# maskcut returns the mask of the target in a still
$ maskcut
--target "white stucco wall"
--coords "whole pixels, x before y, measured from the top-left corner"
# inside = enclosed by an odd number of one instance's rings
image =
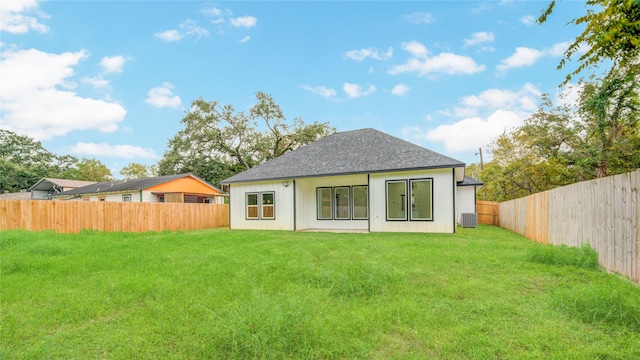
[[[453,169],[438,169],[403,172],[371,174],[369,179],[370,187],[370,232],[416,232],[451,233],[455,232],[454,205],[455,193],[456,189]],[[429,178],[433,179],[433,221],[387,221],[386,216],[386,180],[401,180],[422,179]]]
[[[283,180],[269,182],[253,183],[230,184],[230,229],[250,229],[273,230],[294,230],[293,181],[289,179],[287,188],[283,186]],[[245,193],[274,192],[275,215],[275,219],[263,220],[250,220],[246,219],[245,206]]]
[[[461,222],[461,213],[475,213],[476,211],[475,195],[476,195],[474,186],[461,186],[457,188],[457,194],[458,198],[457,203],[456,220],[459,225]]]
[[[296,207],[297,213],[296,226],[297,230],[310,229],[354,230],[368,230],[368,220],[350,220],[345,219],[337,220],[318,220],[317,207],[316,189],[320,187],[352,186],[367,185],[367,174],[361,174],[357,175],[296,179]]]
[[[455,202],[457,189],[453,170],[450,168],[416,171],[324,177],[289,180],[289,187],[284,187],[281,180],[269,182],[230,184],[230,228],[235,229],[262,229],[295,230],[320,229],[343,230],[368,230],[374,232],[428,232],[451,233],[455,232],[456,212]],[[386,180],[411,180],[414,179],[433,179],[433,221],[390,221],[386,219]],[[316,205],[316,189],[320,187],[369,185],[369,220],[318,220]],[[246,220],[245,193],[275,192],[275,204],[276,218],[272,220]],[[294,217],[294,208],[297,213]]]

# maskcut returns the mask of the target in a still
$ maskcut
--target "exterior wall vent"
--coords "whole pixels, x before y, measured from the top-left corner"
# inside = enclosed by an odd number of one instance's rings
[[[469,227],[476,228],[477,226],[477,214],[475,213],[462,213],[461,216],[461,223],[462,227]]]

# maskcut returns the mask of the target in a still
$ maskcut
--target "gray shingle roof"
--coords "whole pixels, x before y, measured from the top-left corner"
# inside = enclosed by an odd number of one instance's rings
[[[226,179],[220,183],[225,184],[231,183],[295,178],[382,172],[436,168],[465,167],[464,163],[414,144],[371,128],[335,133],[305,146]]]
[[[463,181],[457,183],[458,186],[480,186],[484,185],[484,183],[480,181],[466,175],[465,175]]]
[[[57,196],[90,194],[111,192],[132,191],[139,191],[153,186],[171,181],[189,176],[191,176],[205,183],[205,181],[192,174],[178,174],[172,175],[124,180],[116,180],[112,181],[95,183],[90,185],[62,192],[56,195]]]
[[[43,178],[31,187],[30,186],[29,191],[36,190],[46,190],[50,189],[53,185],[57,185],[64,188],[68,187],[71,188],[77,188],[95,183],[96,182],[90,181],[85,181],[64,179],[54,178]]]

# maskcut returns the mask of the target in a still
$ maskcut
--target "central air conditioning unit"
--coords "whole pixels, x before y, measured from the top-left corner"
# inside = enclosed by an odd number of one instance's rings
[[[476,228],[477,226],[477,214],[475,213],[462,213],[461,216],[461,223],[462,227],[469,228]]]

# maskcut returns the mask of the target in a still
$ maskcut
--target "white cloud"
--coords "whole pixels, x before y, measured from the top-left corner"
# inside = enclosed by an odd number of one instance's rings
[[[238,41],[241,43],[245,43],[249,41],[250,39],[250,35],[249,37],[248,35],[244,37],[240,40]]]
[[[404,16],[407,20],[413,23],[420,24],[427,24],[432,22],[433,20],[433,16],[431,13],[425,12],[415,12]]]
[[[221,16],[223,15],[223,11],[221,9],[214,7],[210,8],[201,10],[203,14],[209,16]]]
[[[562,56],[566,50],[567,50],[571,43],[569,42],[562,42],[554,44],[551,48],[550,48],[545,51],[545,53],[551,56],[556,56],[554,57]]]
[[[405,84],[399,84],[395,86],[394,86],[392,90],[391,91],[392,94],[397,96],[401,96],[405,95],[409,92],[410,88]]]
[[[517,47],[516,52],[500,63],[497,67],[498,71],[504,72],[510,69],[515,68],[529,66],[533,65],[534,63],[544,55],[544,53],[538,50],[532,48],[522,47]]]
[[[426,47],[422,44],[416,41],[412,41],[403,44],[403,49],[414,56],[404,64],[394,66],[387,72],[393,75],[404,73],[418,73],[418,76],[423,76],[434,73],[457,74],[457,73],[472,74],[485,70],[485,65],[479,65],[470,57],[458,55],[450,53],[441,53],[435,56],[430,56]]]
[[[501,72],[505,72],[510,69],[515,68],[528,66],[532,65],[541,58],[545,56],[550,56],[555,57],[562,56],[571,43],[569,42],[559,42],[544,50],[540,50],[524,47],[517,47],[515,53],[505,59],[497,66],[497,70]]]
[[[402,44],[402,48],[406,51],[408,52],[415,57],[425,58],[428,54],[428,51],[426,47],[421,43],[417,41],[409,41],[411,42],[406,42]]]
[[[149,90],[147,100],[146,98],[145,102],[157,108],[169,107],[173,108],[177,108],[181,107],[181,100],[178,96],[174,96],[172,92],[173,85],[169,83],[164,83],[159,87],[155,87]]]
[[[156,150],[130,145],[110,145],[106,143],[91,143],[79,142],[67,150],[73,154],[92,156],[99,156],[121,158],[129,159],[138,158],[142,158],[155,159],[159,158],[155,151]]]
[[[386,52],[380,52],[376,49],[371,47],[367,49],[351,50],[346,52],[345,56],[353,60],[358,61],[362,61],[368,57],[377,60],[387,60],[392,57],[393,53],[393,49],[389,48]]]
[[[180,24],[180,27],[186,35],[193,35],[197,37],[198,40],[200,37],[209,35],[209,31],[204,28],[199,26],[196,21],[188,19],[184,23]]]
[[[81,80],[82,83],[89,84],[96,88],[105,88],[109,87],[110,81],[106,80],[101,77],[83,77]]]
[[[235,27],[241,27],[250,28],[256,25],[258,19],[252,16],[244,16],[242,17],[234,18],[230,19],[230,24]]]
[[[580,97],[580,95],[583,90],[583,84],[578,84],[570,83],[565,86],[558,92],[556,92],[555,97],[554,103],[558,106],[566,106],[573,107],[577,105]]]
[[[520,19],[521,23],[527,26],[532,26],[536,24],[536,19],[535,17],[531,15],[526,15],[528,16],[524,16]]]
[[[156,33],[154,36],[164,41],[169,42],[175,42],[180,40],[185,36],[178,31],[179,30],[167,30],[165,31]]]
[[[500,109],[495,111],[486,118],[476,117],[466,118],[452,124],[441,125],[433,129],[423,130],[419,128],[405,129],[403,132],[416,138],[431,141],[444,143],[446,152],[453,152],[474,151],[481,147],[485,146],[492,140],[496,138],[507,129],[511,129],[521,125],[530,114]]]
[[[105,73],[122,72],[125,61],[125,57],[119,55],[118,56],[108,57],[103,57],[99,64],[103,68]]]
[[[493,33],[489,32],[477,32],[471,35],[473,36],[469,39],[464,39],[463,42],[465,47],[472,46],[480,44],[489,42],[493,42],[495,38]]]
[[[489,89],[484,91],[477,95],[464,96],[460,101],[464,108],[507,109],[521,109],[527,111],[534,111],[537,107],[537,101],[541,95],[541,92],[531,84],[526,83],[521,90],[515,91],[496,89]]]
[[[361,86],[357,84],[345,83],[343,86],[343,90],[347,95],[348,97],[352,98],[356,98],[369,95],[375,92],[376,91],[376,87],[374,85],[370,85],[367,89],[368,90],[363,90]]]
[[[169,42],[174,42],[182,40],[186,36],[195,36],[197,41],[204,36],[208,36],[210,31],[198,25],[197,21],[187,19],[186,21],[179,25],[180,30],[173,29],[160,32],[156,33],[154,36],[164,41]]]
[[[429,129],[414,127],[405,129],[406,135],[421,139],[444,143],[446,151],[452,152],[473,151],[478,149],[478,147],[485,146],[505,131],[521,125],[527,117],[537,110],[541,93],[534,85],[527,83],[519,90],[488,89],[476,95],[465,96],[459,100],[460,105],[451,110],[444,110],[439,113],[449,116],[454,116],[462,119],[450,124],[445,124]]]
[[[49,16],[38,9],[38,0],[24,0],[18,1],[6,0],[1,2],[0,3],[0,31],[4,31],[15,34],[22,34],[27,33],[31,30],[41,33],[45,33],[49,31],[49,27],[39,22],[39,18],[49,18]],[[29,13],[34,11],[36,16],[37,17],[25,15],[25,13]]]
[[[89,56],[86,51],[70,52],[59,54],[47,53],[34,49],[5,51],[0,54],[1,59],[0,66],[3,70],[3,88],[0,94],[1,114],[0,122],[3,128],[41,140],[63,135],[71,131],[94,129],[104,132],[111,132],[118,129],[118,123],[124,119],[126,111],[121,105],[111,102],[81,97],[77,93],[60,89],[71,89],[75,87],[73,80],[74,68]]]
[[[336,96],[336,92],[334,89],[330,89],[323,86],[312,87],[308,85],[302,85],[301,88],[312,93],[322,96],[326,98],[331,98]]]

